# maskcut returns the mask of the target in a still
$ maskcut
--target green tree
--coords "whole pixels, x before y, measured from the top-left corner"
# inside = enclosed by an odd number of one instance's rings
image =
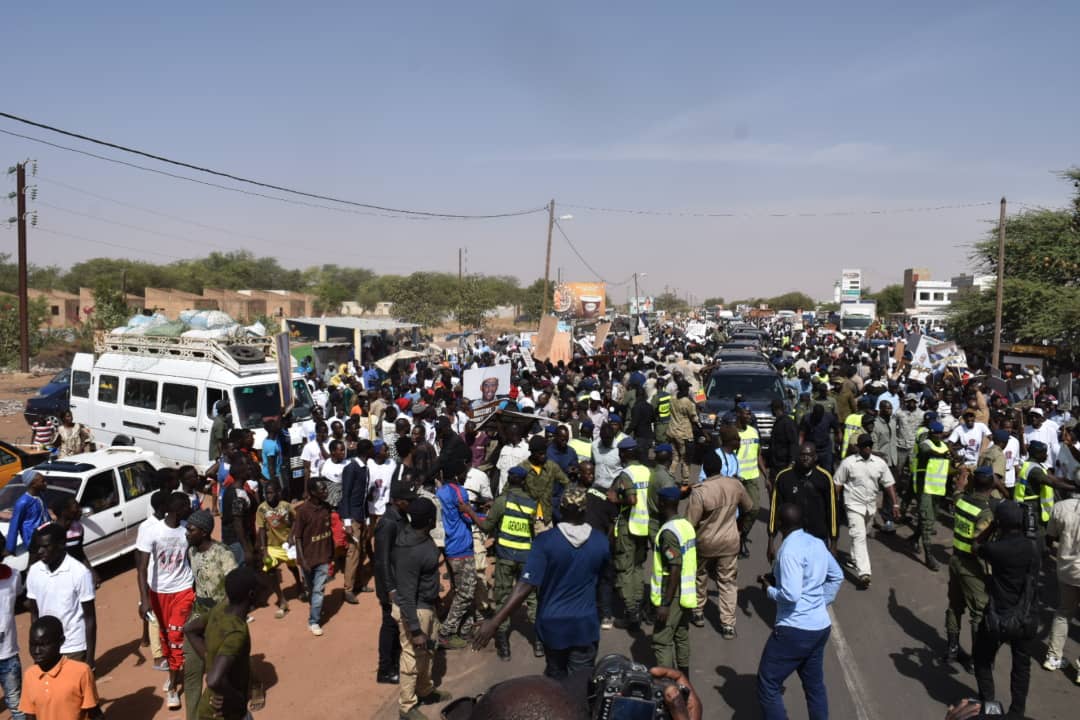
[[[778,296],[767,299],[764,302],[768,304],[770,308],[781,310],[789,310],[794,311],[800,309],[805,310],[815,308],[816,302],[813,298],[803,292],[793,291]]]
[[[517,302],[521,309],[521,314],[532,321],[539,321],[541,316],[544,294],[544,282],[543,278],[538,278],[528,286],[519,291]]]
[[[1073,168],[1062,175],[1076,187],[1070,208],[1059,210],[1042,209],[1024,212],[1009,219],[1006,226],[1002,327],[1002,343],[1049,344],[1058,348],[1059,357],[1080,358],[1080,168]],[[951,332],[966,348],[985,354],[991,353],[993,343],[995,290],[982,292],[976,291],[959,294],[951,305],[949,327]],[[978,271],[997,273],[998,229],[995,225],[973,248],[972,259]]]
[[[495,308],[499,301],[498,283],[489,282],[492,278],[487,278],[477,275],[471,275],[463,278],[458,285],[457,291],[458,299],[454,314],[458,322],[465,328],[471,329],[483,327],[487,312]]]
[[[17,364],[20,354],[19,310],[17,297],[5,295],[0,298],[0,366],[11,367]],[[48,306],[45,298],[39,297],[30,300],[28,307],[28,316],[30,348],[30,355],[34,357],[40,349],[45,337],[39,330],[48,313]]]
[[[659,294],[654,299],[654,308],[658,311],[663,311],[670,314],[675,313],[687,312],[689,309],[689,305],[685,300],[670,292]]]
[[[713,307],[717,305],[724,305],[725,303],[723,297],[711,297],[705,299],[702,304],[706,307]]]
[[[868,292],[864,293],[865,299],[877,302],[877,312],[878,316],[882,316],[895,313],[902,313],[905,311],[904,304],[904,290],[902,284],[891,284],[884,287],[879,291],[875,293]]]
[[[393,315],[400,319],[429,327],[441,325],[450,314],[457,299],[457,293],[447,293],[439,273],[416,272],[389,288],[389,293],[384,299],[393,303]]]

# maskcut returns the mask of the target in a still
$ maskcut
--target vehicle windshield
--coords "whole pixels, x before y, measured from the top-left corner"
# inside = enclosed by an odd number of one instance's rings
[[[736,395],[741,395],[744,401],[755,403],[768,403],[775,399],[783,399],[783,390],[779,381],[775,376],[768,374],[733,374],[729,375],[715,375],[710,378],[706,390],[708,401],[734,401]]]
[[[239,426],[248,429],[254,429],[262,427],[265,418],[279,416],[281,412],[281,399],[278,384],[275,382],[238,387],[234,390],[237,415]],[[301,379],[294,379],[293,384],[295,399],[293,417],[295,421],[309,420],[314,403],[305,381]]]
[[[67,385],[70,381],[70,376],[71,372],[70,367],[66,369],[62,370],[53,377],[50,381],[50,383]]]
[[[14,504],[26,491],[25,481],[37,471],[32,468],[13,477],[11,481],[0,490],[0,521],[10,521]],[[63,496],[77,495],[83,479],[76,476],[46,475],[47,486],[44,492],[44,499],[46,507],[51,507],[55,500]]]
[[[854,329],[859,330],[863,330],[869,327],[873,323],[869,315],[846,315],[841,318],[840,326],[844,330],[849,330]]]

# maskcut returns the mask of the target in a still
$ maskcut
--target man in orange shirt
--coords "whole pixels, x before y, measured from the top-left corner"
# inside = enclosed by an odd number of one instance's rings
[[[62,622],[52,616],[42,616],[33,623],[30,630],[30,655],[36,664],[25,672],[19,711],[32,716],[37,720],[79,720],[104,717],[99,705],[99,699],[92,671],[86,663],[63,657],[60,652],[64,639]]]

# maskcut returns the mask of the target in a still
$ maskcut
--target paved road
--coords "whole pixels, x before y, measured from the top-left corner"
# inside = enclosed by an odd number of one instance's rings
[[[944,624],[947,572],[931,573],[906,549],[910,528],[900,527],[895,536],[882,535],[869,541],[874,580],[870,589],[861,592],[850,582],[845,583],[833,608],[835,623],[825,662],[831,717],[858,720],[915,720],[943,718],[947,704],[975,694],[974,675],[960,667],[944,665],[939,659],[945,647]],[[705,629],[692,628],[692,682],[705,703],[706,717],[750,720],[761,717],[756,700],[756,667],[774,617],[774,607],[753,580],[766,569],[764,525],[758,522],[753,530],[753,557],[740,565],[738,638],[727,642],[718,635],[719,622],[713,599],[708,605]],[[443,686],[458,696],[476,694],[505,678],[543,672],[542,660],[534,659],[526,640],[516,631],[513,636],[513,662],[501,664],[490,647],[481,653],[457,651],[439,662]],[[1049,673],[1033,662],[1027,715],[1038,720],[1075,717],[1080,691],[1064,673]],[[648,635],[631,636],[624,630],[603,632],[599,654],[618,651],[648,664],[652,660]],[[791,676],[784,698],[791,718],[808,717],[798,676]],[[1009,657],[1004,651],[999,657],[996,673],[999,693],[1007,697]],[[1067,655],[1075,658],[1080,632],[1074,623]],[[938,541],[942,547],[952,539],[949,530],[939,526]],[[1046,647],[1041,639],[1034,643],[1039,664]],[[1051,613],[1046,610],[1040,638],[1044,638]],[[850,546],[842,528],[840,547],[843,552]],[[970,650],[970,638],[965,629],[963,646]],[[1052,599],[1055,591],[1052,586],[1043,590]]]

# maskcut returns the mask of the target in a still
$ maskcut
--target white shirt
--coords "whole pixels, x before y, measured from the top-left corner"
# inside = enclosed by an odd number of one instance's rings
[[[1011,488],[1015,486],[1016,478],[1016,469],[1020,463],[1020,449],[1019,440],[1011,435],[1003,450],[1006,464],[1006,473],[1004,481],[1007,488]]]
[[[305,445],[301,453],[301,460],[309,463],[311,476],[318,477],[324,461],[322,455],[319,443],[313,440]],[[329,456],[328,441],[325,449]]]
[[[873,454],[865,460],[857,452],[843,459],[834,476],[834,485],[845,488],[844,501],[847,507],[876,507],[877,497],[879,490],[894,485],[894,480],[887,464],[883,459]]]
[[[369,475],[369,493],[368,512],[373,515],[384,515],[389,496],[391,480],[397,466],[396,462],[388,458],[384,463],[379,464],[369,458],[366,465]]]
[[[984,440],[991,435],[989,428],[981,422],[975,422],[970,430],[963,422],[956,426],[948,437],[948,442],[960,445],[960,451],[965,464],[976,464]]]
[[[1058,438],[1058,429],[1055,423],[1049,420],[1044,420],[1041,426],[1037,429],[1029,425],[1025,427],[1024,432],[1025,444],[1029,446],[1032,441],[1041,441],[1048,447],[1047,462],[1048,466],[1053,467],[1056,463],[1060,448],[1060,444]]]
[[[85,565],[67,555],[54,573],[41,561],[35,562],[29,569],[26,582],[27,598],[35,601],[39,616],[52,615],[62,622],[65,640],[60,649],[60,653],[75,653],[87,650],[85,622],[82,603],[94,601],[94,586],[90,570]]]
[[[351,460],[349,459],[342,463],[337,463],[330,459],[323,462],[320,471],[319,476],[331,482],[338,484],[342,484],[342,475],[345,468]]]
[[[489,476],[486,473],[476,468],[470,468],[467,472],[463,487],[469,495],[469,499],[473,501],[482,500],[492,500],[492,493]]]
[[[188,547],[185,525],[180,525],[176,528],[170,528],[164,521],[160,521],[137,540],[136,549],[149,554],[148,573],[148,586],[150,590],[160,594],[171,594],[193,587],[194,579],[187,553]]]
[[[500,481],[499,485],[500,489],[505,488],[508,478],[508,470],[513,467],[519,465],[529,457],[528,443],[523,440],[517,445],[505,445],[500,452],[499,458],[496,463],[496,467],[500,472]]]
[[[19,651],[15,621],[15,603],[21,587],[21,577],[19,572],[9,568],[10,576],[5,579],[0,579],[0,660],[5,660],[17,655]]]
[[[1067,446],[1061,448],[1056,466],[1057,472],[1057,476],[1070,482],[1075,482],[1074,476],[1077,470],[1080,469],[1080,463],[1074,458]],[[1080,445],[1074,444],[1074,447],[1080,448]]]

